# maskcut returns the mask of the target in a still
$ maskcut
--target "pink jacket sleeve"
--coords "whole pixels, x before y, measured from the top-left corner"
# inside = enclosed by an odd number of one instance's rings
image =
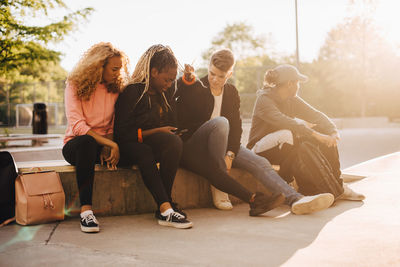
[[[76,95],[76,88],[71,84],[67,84],[65,92],[65,105],[66,115],[68,122],[69,126],[72,130],[72,133],[77,136],[84,135],[91,129],[86,123],[86,119],[83,114],[82,105],[81,100],[78,99]]]

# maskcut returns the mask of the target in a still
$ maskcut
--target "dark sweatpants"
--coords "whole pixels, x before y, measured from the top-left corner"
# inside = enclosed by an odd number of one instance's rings
[[[279,173],[281,177],[285,179],[287,182],[291,182],[293,179],[293,175],[291,169],[293,157],[296,152],[296,145],[293,146],[286,143],[284,143],[281,149],[277,146],[257,154],[262,156],[269,160],[271,164],[275,164],[280,165],[280,169]],[[306,140],[311,142],[317,146],[328,161],[332,168],[334,175],[338,180],[341,174],[339,156],[338,150],[336,146],[329,147],[311,138]]]

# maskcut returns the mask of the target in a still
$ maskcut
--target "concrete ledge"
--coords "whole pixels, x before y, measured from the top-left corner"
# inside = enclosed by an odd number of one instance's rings
[[[4,142],[5,143],[5,147],[7,147],[7,143],[11,141],[27,141],[31,140],[32,142],[32,146],[40,146],[44,143],[49,139],[60,139],[64,136],[60,134],[12,134],[10,135],[0,135],[0,142]]]
[[[11,153],[13,157],[16,162],[26,162],[30,161],[34,158],[43,161],[51,160],[49,161],[58,160],[63,160],[62,149],[61,145],[58,146],[46,146],[28,147],[30,148],[24,147],[12,147],[4,148],[0,149],[0,151],[7,151]]]
[[[31,171],[32,168],[39,168],[42,170],[53,170],[60,173],[69,172],[75,172],[75,167],[69,164],[67,161],[63,160],[47,160],[45,161],[34,161],[16,162],[19,172],[26,172]],[[95,171],[110,171],[112,170],[108,170],[105,166],[103,166],[96,164],[95,167]],[[138,170],[138,166],[134,165],[132,167],[133,170]]]
[[[103,216],[137,214],[154,212],[157,207],[150,193],[147,189],[144,184],[137,166],[133,166],[132,169],[126,169],[120,168],[114,171],[109,170],[102,166],[96,165],[93,193],[93,208],[96,213]],[[176,176],[172,194],[174,201],[180,204],[181,208],[203,208],[212,206],[212,198],[208,181],[200,176],[184,169],[179,169]],[[78,215],[80,207],[75,172],[75,167],[70,165],[63,160],[56,161],[34,162],[16,162],[20,172],[28,171],[33,167],[39,167],[43,170],[54,170],[59,173],[65,193],[66,199],[66,215],[70,216],[74,216]],[[235,179],[252,192],[261,191],[268,193],[261,184],[254,179],[250,174],[245,171],[237,169],[232,169],[231,174]],[[233,204],[242,202],[231,195],[231,200]]]
[[[380,174],[391,173],[398,170],[398,166],[400,166],[400,152],[396,152],[390,154],[379,157],[357,164],[346,169],[342,171],[344,176],[351,177],[360,177],[356,180],[362,179],[366,177]]]

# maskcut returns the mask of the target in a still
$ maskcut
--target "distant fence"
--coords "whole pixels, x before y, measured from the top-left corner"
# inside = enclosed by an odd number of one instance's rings
[[[0,121],[0,126],[23,127],[32,127],[33,103],[29,104],[20,104],[0,105],[0,111],[2,111],[1,117],[3,117],[5,121]],[[66,125],[67,121],[66,122],[64,103],[46,103],[47,119],[48,126],[59,126]],[[9,109],[10,118],[6,118],[3,115],[3,111]]]
[[[64,103],[46,103],[47,118],[47,122],[48,126],[55,126],[66,125],[66,119],[64,109]],[[33,104],[17,104],[15,110],[15,122],[16,120],[15,127],[31,127],[32,125]]]
[[[64,97],[65,81],[61,80],[62,81],[52,81],[42,82],[26,83],[0,84],[0,126],[14,126],[18,127],[31,126],[33,103],[45,103],[47,107],[48,119],[48,125],[53,126],[64,125],[66,122],[64,112]]]

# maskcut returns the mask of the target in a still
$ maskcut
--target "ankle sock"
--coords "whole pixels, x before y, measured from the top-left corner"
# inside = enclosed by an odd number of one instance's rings
[[[93,214],[93,211],[91,210],[87,210],[85,211],[80,213],[80,217],[83,218],[90,214]]]
[[[163,216],[166,216],[170,214],[171,213],[173,213],[175,211],[171,208],[168,209],[160,214]]]

